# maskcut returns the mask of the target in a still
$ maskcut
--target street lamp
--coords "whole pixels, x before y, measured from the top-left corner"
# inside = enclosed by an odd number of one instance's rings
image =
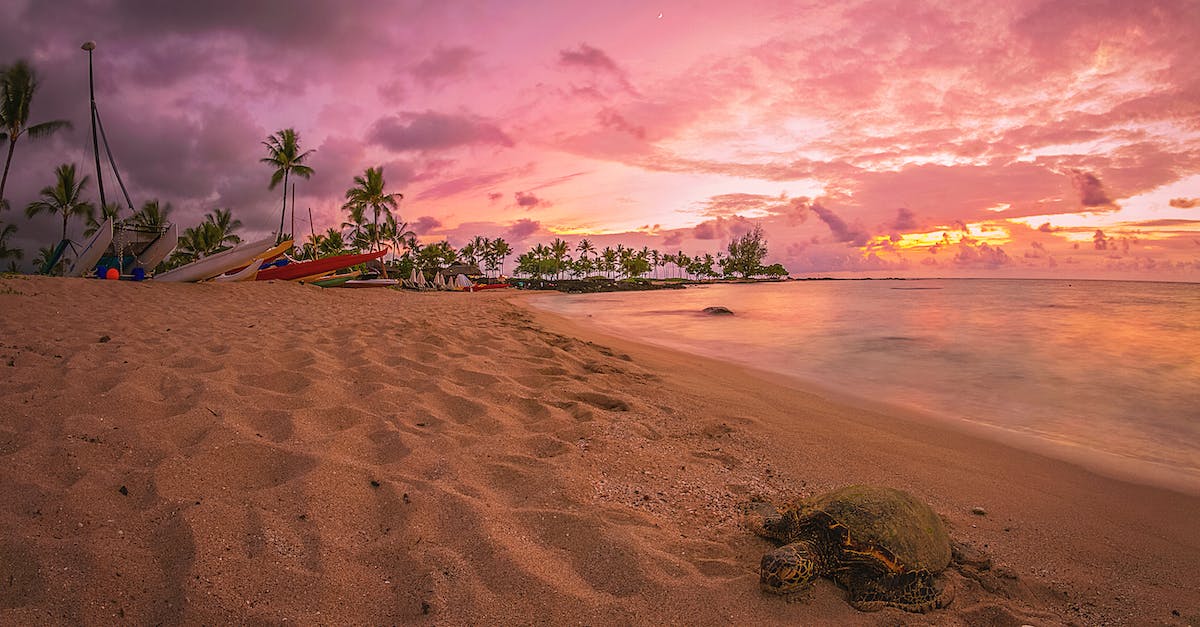
[[[85,42],[81,45],[81,49],[87,51],[89,62],[89,85],[91,116],[91,127],[93,142],[93,148],[95,160],[97,182],[101,204],[101,213],[106,205],[106,201],[103,183],[103,177],[100,168],[100,159],[98,149],[97,124],[97,110],[94,92],[94,82],[92,58],[92,52],[96,47],[96,43],[90,40]]]

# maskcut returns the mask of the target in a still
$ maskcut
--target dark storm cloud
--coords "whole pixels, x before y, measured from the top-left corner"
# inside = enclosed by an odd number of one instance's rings
[[[507,147],[514,146],[513,140],[494,124],[476,116],[461,114],[447,114],[428,110],[421,113],[407,112],[378,119],[368,131],[368,141],[397,152],[438,150],[473,144],[491,144]]]

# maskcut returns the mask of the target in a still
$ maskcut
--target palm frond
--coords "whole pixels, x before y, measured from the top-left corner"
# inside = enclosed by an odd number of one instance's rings
[[[29,127],[25,130],[31,139],[39,139],[50,135],[59,130],[72,128],[72,124],[66,120],[55,120],[41,123]]]

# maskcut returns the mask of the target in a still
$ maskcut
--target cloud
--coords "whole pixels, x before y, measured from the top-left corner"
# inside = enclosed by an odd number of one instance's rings
[[[508,237],[514,240],[522,240],[539,231],[541,227],[541,223],[527,218],[523,218],[516,221],[507,229],[506,233]]]
[[[1106,237],[1105,233],[1101,230],[1097,229],[1093,236],[1094,249],[1099,250],[1108,250],[1114,241],[1112,238]]]
[[[1071,173],[1072,181],[1080,197],[1081,206],[1088,207],[1110,206],[1114,204],[1104,190],[1100,181],[1095,175],[1091,173],[1073,169]]]
[[[411,73],[417,81],[427,86],[465,74],[470,68],[471,63],[480,56],[480,52],[466,46],[446,47],[438,47],[433,50],[431,54],[411,68]]]
[[[969,238],[965,238],[957,244],[957,249],[954,259],[956,266],[974,268],[995,268],[1010,264],[1012,260],[1003,249],[997,246],[992,246],[985,242],[978,243]]]
[[[551,206],[550,202],[544,199],[541,199],[531,192],[519,191],[514,194],[516,206],[529,210],[540,207]]]
[[[423,235],[427,234],[443,225],[441,221],[434,217],[430,216],[422,216],[410,225],[411,230],[418,235]]]
[[[1037,229],[1038,231],[1046,233],[1051,233],[1055,230],[1049,222],[1047,222],[1040,225]]]
[[[616,111],[610,108],[606,108],[597,113],[597,118],[603,127],[612,130],[627,134],[639,140],[644,140],[646,137],[646,131],[645,127],[633,124]]]
[[[1168,202],[1171,207],[1188,209],[1200,206],[1200,198],[1173,198]]]
[[[917,226],[914,213],[906,208],[898,208],[896,218],[889,224],[890,228],[899,231],[905,231],[913,229]]]
[[[577,49],[565,49],[560,51],[559,63],[566,66],[582,67],[606,71],[621,74],[621,70],[617,65],[605,52],[583,42]]]
[[[494,202],[499,200],[503,198],[504,194],[500,192],[489,192],[487,195],[489,202]]]
[[[496,125],[480,117],[467,114],[445,114],[429,110],[422,113],[408,112],[381,118],[375,121],[368,131],[367,138],[370,142],[398,152],[440,150],[475,144],[488,144],[512,148],[514,141]]]
[[[860,228],[851,227],[832,211],[817,203],[813,203],[810,209],[828,226],[836,241],[849,243],[855,246],[864,246],[868,239],[868,234]]]

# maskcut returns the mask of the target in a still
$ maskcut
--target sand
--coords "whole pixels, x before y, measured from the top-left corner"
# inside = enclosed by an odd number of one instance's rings
[[[95,623],[557,624],[1199,624],[1200,497],[1129,483],[912,417],[826,399],[797,383],[712,361],[622,341],[530,309],[521,294],[404,293],[391,290],[328,290],[289,283],[178,285],[19,277],[0,280],[0,624]],[[797,604],[759,591],[757,560],[772,545],[746,530],[741,508],[754,498],[781,501],[860,481],[903,488],[928,501],[950,524],[952,537],[989,555],[992,567],[960,565],[945,574],[958,593],[950,608],[919,616],[892,609],[869,615],[852,610],[835,584],[823,579]]]

